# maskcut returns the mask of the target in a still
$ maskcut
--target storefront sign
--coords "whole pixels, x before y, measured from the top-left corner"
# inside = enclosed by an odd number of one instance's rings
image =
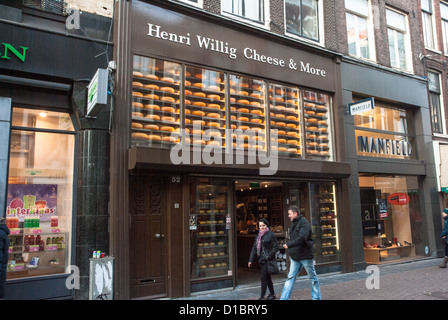
[[[13,45],[6,43],[2,43],[2,46],[0,46],[0,59],[5,59],[10,60],[12,55],[13,55],[20,60],[20,61],[25,62],[26,56],[26,52],[30,48],[21,46],[19,48],[21,49],[16,49]]]
[[[410,199],[410,198],[407,194],[403,193],[393,193],[395,194],[391,194],[388,198],[389,203],[390,203],[393,205],[404,205],[409,203]]]
[[[371,154],[383,156],[388,157],[395,156],[399,156],[410,157],[412,154],[412,145],[409,141],[403,140],[394,140],[386,138],[363,136],[359,135],[357,138],[358,146],[358,154],[366,153],[367,155]]]
[[[141,1],[134,1],[132,7],[132,47],[133,51],[143,55],[156,55],[224,69],[256,76],[290,82],[294,84],[305,84],[310,87],[331,91],[335,91],[335,70],[334,55],[311,49],[303,50],[298,46],[288,42],[277,39],[254,35],[221,25],[214,21],[172,11]]]
[[[87,112],[87,116],[94,116],[98,114],[102,107],[107,105],[108,71],[105,69],[98,69],[96,73],[87,88],[88,92]]]
[[[352,115],[363,113],[374,109],[374,97],[362,100],[352,103],[348,105],[349,110],[349,114]]]
[[[20,221],[24,221],[25,218],[36,217],[36,216],[40,217],[40,221],[50,221],[52,216],[56,216],[57,214],[56,207],[57,209],[57,185],[39,184],[24,185],[22,184],[9,184],[8,189],[7,200],[6,217],[18,217]]]

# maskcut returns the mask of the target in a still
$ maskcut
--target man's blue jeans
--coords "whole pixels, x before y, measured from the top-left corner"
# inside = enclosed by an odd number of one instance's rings
[[[280,300],[289,300],[297,276],[304,267],[311,282],[312,300],[321,300],[321,295],[319,282],[314,266],[314,260],[305,260],[295,261],[290,258],[290,270],[282,292]]]

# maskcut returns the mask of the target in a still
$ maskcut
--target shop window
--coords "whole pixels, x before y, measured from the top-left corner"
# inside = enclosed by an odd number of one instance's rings
[[[333,156],[332,148],[331,127],[330,97],[328,95],[311,91],[305,90],[303,96],[304,116],[306,147],[306,152],[307,158],[311,158],[323,160],[332,160]]]
[[[293,35],[302,37],[316,41],[319,41],[319,0],[285,0],[285,10],[286,28],[286,32]]]
[[[65,113],[26,109],[13,108],[12,122],[6,216],[7,224],[11,230],[7,277],[9,279],[65,273],[69,265],[70,255],[73,203],[73,194],[74,148],[75,132],[69,115]]]
[[[271,151],[277,151],[279,155],[294,156],[301,157],[302,153],[301,132],[301,124],[300,92],[297,88],[293,88],[280,85],[270,85],[269,92],[271,140]],[[276,131],[277,137],[271,134]]]
[[[179,105],[180,101],[179,88],[181,65],[176,63],[155,59],[138,56],[134,56],[134,66],[132,86],[132,125],[131,144],[137,146],[155,146],[165,148],[170,148],[179,141],[178,135],[172,133],[174,132],[180,133],[180,122]]]
[[[432,0],[421,0],[421,4],[422,14],[424,43],[426,48],[430,49],[437,50],[437,47],[435,39],[435,34],[434,25],[433,18],[434,20],[433,13],[433,4]]]
[[[216,278],[232,277],[232,259],[231,212],[229,208],[228,185],[227,180],[223,179],[207,178],[193,178],[190,185],[190,225],[191,265],[190,263],[192,281]]]
[[[376,101],[374,109],[355,115],[354,118],[356,130],[355,130],[358,155],[374,157],[380,157],[400,159],[416,159],[416,151],[414,147],[415,137],[413,133],[412,123],[412,113],[403,109],[393,107],[380,104]]]
[[[424,255],[424,245],[423,218],[420,210],[418,178],[411,176],[382,176],[367,174],[360,174],[359,180],[361,204],[361,212],[366,263],[376,264],[400,260],[405,260]]]
[[[266,151],[266,129],[265,106],[265,82],[255,79],[231,75],[229,81],[230,86],[229,90],[230,94],[230,115],[232,134],[232,146],[236,149]]]
[[[406,16],[394,10],[386,9],[386,14],[388,29],[387,28],[388,34],[389,46],[390,60],[391,66],[397,68],[405,70],[411,70],[410,47],[410,40],[408,30],[408,22]]]
[[[207,145],[220,148],[225,146],[225,128],[226,118],[225,107],[224,76],[222,72],[192,67],[187,67],[185,74],[185,142],[195,145]]]
[[[349,54],[361,58],[374,60],[374,43],[370,9],[370,4],[368,0],[345,0],[347,31],[347,37]]]

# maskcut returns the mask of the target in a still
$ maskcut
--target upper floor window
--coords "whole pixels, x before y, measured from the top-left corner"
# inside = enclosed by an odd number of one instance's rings
[[[423,31],[425,47],[427,48],[436,50],[437,49],[436,45],[434,32],[433,13],[433,9],[432,0],[421,0],[422,15],[423,27]]]
[[[367,0],[345,0],[347,30],[347,34],[349,54],[361,58],[373,60],[374,56],[374,43],[372,26],[369,1]]]
[[[387,28],[388,34],[389,46],[390,60],[391,66],[397,68],[407,70],[411,70],[410,43],[408,29],[408,25],[407,21],[406,16],[396,11],[386,9]]]
[[[177,1],[186,3],[197,7],[202,8],[203,4],[203,0],[177,0]]]
[[[315,41],[319,41],[319,2],[318,0],[285,0],[285,20],[286,32],[298,36],[310,39]]]
[[[253,23],[265,25],[267,19],[266,18],[267,10],[265,0],[222,0],[221,5],[221,9],[223,14],[230,15],[237,18],[243,19],[246,21],[253,22]]]
[[[428,72],[428,84],[430,96],[430,112],[432,124],[433,133],[443,133],[442,113],[441,104],[441,91],[440,78],[439,74],[432,72]]]
[[[443,40],[444,52],[447,56],[448,54],[448,4],[441,2],[440,4],[441,16],[441,20],[443,36]]]

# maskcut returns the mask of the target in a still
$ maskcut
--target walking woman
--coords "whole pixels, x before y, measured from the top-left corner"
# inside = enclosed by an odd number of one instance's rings
[[[275,300],[276,297],[271,276],[268,271],[268,267],[267,260],[273,260],[278,249],[278,243],[276,238],[273,232],[269,230],[269,223],[265,218],[259,219],[259,232],[256,238],[253,246],[251,252],[249,259],[248,266],[250,268],[256,255],[258,259],[261,271],[261,295],[259,300]],[[270,293],[266,298],[265,295],[268,287],[269,289]]]
[[[442,212],[442,216],[444,220],[444,226],[441,236],[444,239],[445,243],[445,254],[444,259],[442,263],[439,267],[441,268],[445,268],[447,267],[448,257],[448,208],[444,208]]]

